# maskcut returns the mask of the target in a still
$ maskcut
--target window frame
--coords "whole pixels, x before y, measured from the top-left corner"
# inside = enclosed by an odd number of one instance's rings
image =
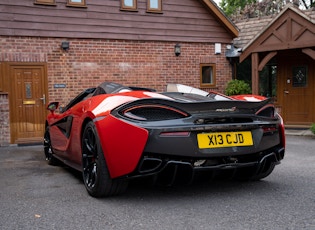
[[[132,0],[133,4],[134,5],[130,7],[125,5],[125,0],[121,0],[121,8],[119,9],[126,11],[135,11],[139,10],[137,8],[137,0]]]
[[[43,5],[50,5],[55,6],[56,4],[56,0],[34,0],[34,4]]]
[[[80,0],[80,2],[71,2],[74,0],[67,0],[67,6],[76,7],[87,7],[86,4],[86,0]]]
[[[200,64],[200,87],[203,88],[209,88],[216,87],[216,64],[212,63],[204,63]],[[212,82],[210,83],[204,83],[203,80],[203,71],[202,73],[203,67],[211,67],[212,69]]]
[[[157,0],[158,2],[158,8],[150,8],[150,4],[151,0],[147,0],[147,12],[154,13],[162,13],[162,0]]]

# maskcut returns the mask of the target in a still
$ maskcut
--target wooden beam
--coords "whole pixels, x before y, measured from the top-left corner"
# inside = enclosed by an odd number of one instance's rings
[[[261,62],[260,62],[258,67],[258,71],[262,71],[262,70],[267,63],[275,56],[277,55],[277,52],[275,51],[273,52],[269,52],[269,54],[265,56]]]
[[[302,51],[303,53],[308,55],[309,56],[314,60],[315,60],[315,51],[313,49],[307,48],[306,49],[302,49]]]
[[[258,53],[253,53],[251,54],[252,64],[252,94],[259,94],[259,79],[258,64],[259,60],[258,59]]]
[[[293,37],[292,41],[293,39],[293,41],[297,41],[299,37],[300,38],[302,36],[305,31],[307,31],[307,30],[306,26],[302,26],[304,27],[301,27],[299,31],[297,32],[296,33]]]
[[[2,64],[0,61],[0,92],[4,91],[3,90],[3,85],[4,79],[3,75],[4,75],[2,72]]]

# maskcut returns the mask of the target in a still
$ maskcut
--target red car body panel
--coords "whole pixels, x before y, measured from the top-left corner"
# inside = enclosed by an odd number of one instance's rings
[[[148,131],[142,128],[134,126],[125,122],[123,122],[116,118],[110,115],[103,119],[96,122],[95,123],[100,139],[105,158],[106,159],[111,178],[115,178],[120,176],[125,175],[134,171],[139,161],[148,138]],[[123,133],[120,131],[123,130]]]
[[[137,92],[125,92],[117,95],[107,94],[96,96],[92,99],[88,99],[79,103],[63,113],[50,113],[47,117],[47,122],[50,129],[52,146],[54,151],[62,157],[66,164],[71,164],[75,169],[82,170],[80,166],[82,163],[82,156],[81,152],[82,148],[81,138],[83,124],[86,119],[93,120],[96,126],[98,134],[100,138],[106,161],[107,159],[109,172],[112,178],[115,178],[129,173],[133,171],[139,161],[148,137],[148,131],[139,127],[133,126],[110,115],[110,111],[119,105],[142,98],[159,97],[166,97],[157,93],[151,92],[135,91]],[[53,123],[57,123],[71,116],[73,119],[69,138]],[[121,130],[125,130],[122,135]]]

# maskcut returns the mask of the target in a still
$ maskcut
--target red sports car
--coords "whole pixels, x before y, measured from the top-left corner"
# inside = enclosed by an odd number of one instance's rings
[[[168,85],[166,92],[160,93],[150,89],[135,87],[128,87],[115,83],[105,82],[95,88],[90,88],[82,92],[63,108],[57,110],[58,102],[51,102],[47,108],[50,112],[46,121],[46,131],[44,137],[44,148],[46,158],[49,164],[55,164],[58,160],[75,169],[82,171],[84,184],[89,194],[94,197],[99,197],[119,194],[125,191],[129,180],[140,177],[152,177],[156,181],[170,185],[182,178],[189,183],[195,176],[203,173],[210,177],[219,174],[228,174],[237,179],[256,180],[266,177],[272,172],[275,166],[283,159],[285,150],[285,139],[283,122],[270,100],[258,97],[254,100],[246,101],[246,98],[237,99],[216,93],[209,93],[183,85],[173,84]],[[249,94],[245,97],[256,97]]]

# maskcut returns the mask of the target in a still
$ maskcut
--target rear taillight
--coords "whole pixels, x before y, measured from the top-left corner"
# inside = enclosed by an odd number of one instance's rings
[[[266,133],[272,133],[278,130],[277,129],[276,127],[263,127],[263,132]]]
[[[285,128],[284,123],[282,117],[278,114],[276,114],[276,116],[280,121],[279,130],[281,141],[282,146],[285,148],[286,143],[285,132]]]
[[[273,105],[267,105],[265,106],[256,112],[256,115],[264,117],[274,118],[275,116],[275,109]]]
[[[189,116],[188,114],[182,111],[175,108],[169,106],[161,105],[150,104],[148,105],[139,105],[127,108],[119,112],[121,115],[127,118],[140,121],[159,121],[166,120],[179,119],[184,118]]]

